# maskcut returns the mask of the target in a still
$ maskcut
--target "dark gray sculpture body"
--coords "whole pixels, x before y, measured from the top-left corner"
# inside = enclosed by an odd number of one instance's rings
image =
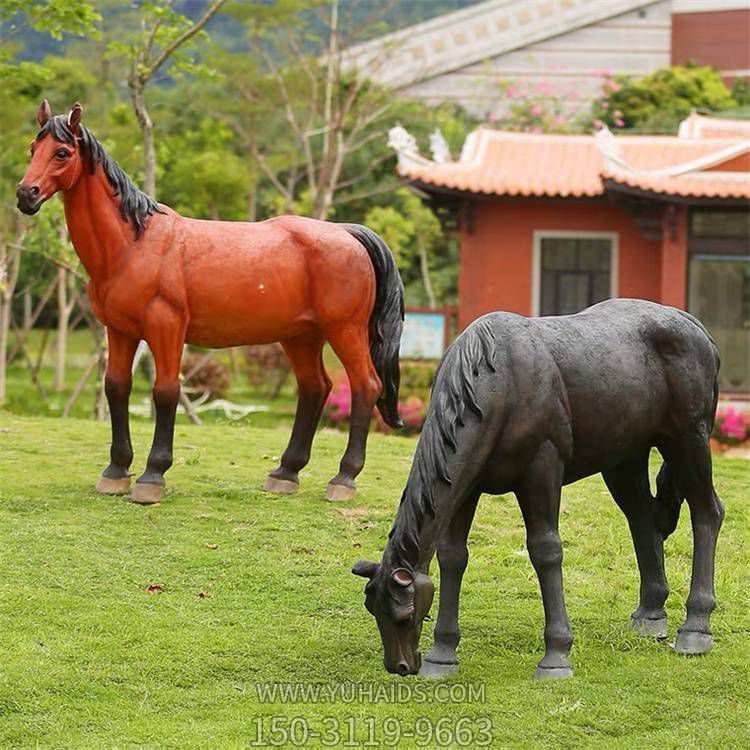
[[[389,672],[437,676],[457,671],[458,609],[461,580],[469,558],[466,541],[480,494],[516,493],[526,527],[528,552],[539,579],[545,614],[545,654],[537,669],[536,677],[565,677],[573,673],[568,657],[573,638],[564,603],[562,579],[562,547],[558,531],[561,486],[599,472],[629,522],[641,577],[640,602],[632,617],[632,626],[645,634],[665,638],[667,585],[662,542],[675,529],[683,499],[690,508],[694,539],[693,566],[686,621],[679,629],[674,649],[683,654],[701,654],[713,646],[708,617],[715,607],[714,580],[715,547],[724,509],[713,487],[709,441],[717,400],[718,351],[702,324],[684,311],[640,300],[616,299],[600,303],[574,316],[530,318],[495,312],[475,321],[446,352],[436,376],[429,411],[382,562],[359,561],[352,571],[370,579],[365,588],[367,609],[377,618]],[[433,590],[427,567],[437,551],[442,583],[434,646],[421,665],[419,641],[423,619],[429,611]],[[648,476],[649,452],[654,445],[665,459],[658,476],[656,498],[651,495]]]

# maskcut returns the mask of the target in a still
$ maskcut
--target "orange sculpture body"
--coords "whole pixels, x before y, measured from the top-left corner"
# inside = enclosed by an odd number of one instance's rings
[[[185,342],[206,347],[224,347],[280,341],[292,362],[298,385],[299,399],[291,439],[278,468],[269,475],[266,490],[290,493],[298,488],[298,472],[308,462],[313,437],[331,384],[323,366],[322,349],[327,340],[342,362],[351,384],[352,406],[349,440],[337,476],[330,481],[326,496],[335,500],[354,496],[355,478],[364,465],[366,441],[372,410],[376,402],[387,423],[398,427],[398,353],[403,317],[403,288],[391,252],[378,236],[364,227],[286,216],[256,223],[195,220],[183,217],[139,191],[81,122],[81,106],[76,104],[68,116],[53,116],[45,99],[37,113],[41,130],[33,143],[31,163],[17,190],[19,210],[33,215],[51,195],[61,190],[70,238],[90,278],[88,293],[96,316],[107,328],[109,353],[105,385],[112,421],[111,461],[96,486],[108,494],[130,493],[130,466],[133,456],[127,420],[133,358],[140,340],[147,341],[157,366],[153,394],[156,412],[154,441],[145,472],[133,486],[132,499],[142,503],[159,502],[165,485],[164,474],[170,466],[182,351]]]

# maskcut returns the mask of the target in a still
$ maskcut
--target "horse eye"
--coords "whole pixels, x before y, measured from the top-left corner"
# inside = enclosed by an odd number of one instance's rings
[[[70,155],[68,151],[64,149],[59,149],[55,154],[56,158],[62,159],[66,158]]]

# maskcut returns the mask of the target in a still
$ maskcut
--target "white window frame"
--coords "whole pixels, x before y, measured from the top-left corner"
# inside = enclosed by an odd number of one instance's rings
[[[533,316],[539,316],[541,305],[541,247],[543,239],[606,239],[610,241],[610,297],[617,297],[619,288],[619,232],[565,230],[534,230],[533,235],[532,281],[532,293],[531,308]]]

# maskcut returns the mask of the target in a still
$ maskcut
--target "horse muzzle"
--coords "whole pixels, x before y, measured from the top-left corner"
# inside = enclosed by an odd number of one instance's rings
[[[19,185],[17,189],[17,208],[23,213],[30,216],[38,212],[41,206],[44,201],[44,197],[40,196],[39,188],[35,186],[29,186]]]

